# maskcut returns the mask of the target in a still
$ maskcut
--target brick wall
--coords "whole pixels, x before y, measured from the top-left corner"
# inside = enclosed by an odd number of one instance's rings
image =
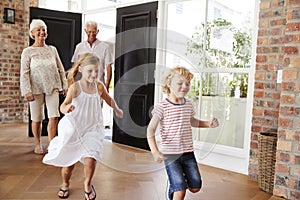
[[[249,178],[258,180],[258,161],[257,157],[258,149],[258,133],[263,132],[277,130],[278,136],[275,170],[274,185],[273,195],[280,196],[289,199],[300,199],[300,54],[299,50],[300,44],[300,0],[261,0],[259,16],[259,30],[258,32],[255,83],[252,125],[251,144],[249,170]],[[277,83],[277,70],[283,70],[282,83]]]
[[[38,0],[0,0],[0,39],[1,43],[0,48],[0,95],[3,95],[12,97],[12,100],[0,102],[0,123],[13,122],[19,122],[26,121],[27,115],[27,105],[24,101],[20,94],[19,80],[20,74],[20,59],[21,53],[24,48],[28,46],[29,42],[28,34],[29,26],[29,7],[32,6],[33,7],[38,5]],[[15,9],[15,24],[4,23],[3,19],[4,9],[5,7]],[[25,111],[25,114],[22,112]]]

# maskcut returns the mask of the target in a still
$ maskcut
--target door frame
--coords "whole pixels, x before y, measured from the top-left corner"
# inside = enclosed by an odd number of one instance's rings
[[[124,115],[123,119],[118,119],[114,118],[112,141],[118,143],[147,150],[150,150],[147,140],[147,126],[151,118],[149,115],[154,102],[154,87],[155,75],[154,77],[156,59],[157,29],[157,15],[158,1],[152,1],[147,3],[118,7],[117,12],[116,40],[115,55],[115,76],[114,81],[115,85],[114,92],[114,97],[119,106],[123,109]],[[139,105],[138,109],[135,108]]]
[[[34,7],[30,7],[30,12],[29,19],[30,23],[32,19],[40,19],[44,20],[48,27],[48,32],[56,32],[52,30],[54,29],[49,29],[49,25],[45,19],[50,19],[52,20],[61,19],[61,21],[69,21],[72,26],[74,33],[72,37],[71,37],[73,42],[70,42],[71,49],[67,49],[70,57],[64,60],[61,54],[65,51],[63,50],[59,48],[59,45],[56,45],[54,41],[49,40],[49,35],[46,41],[46,45],[54,45],[57,49],[59,55],[64,67],[65,71],[72,67],[71,63],[71,59],[76,46],[81,40],[81,34],[80,30],[82,26],[82,14],[78,13],[73,13],[69,12],[52,10],[43,8]],[[41,136],[47,136],[48,134],[47,130],[48,120],[46,105],[44,107],[45,119],[41,123]],[[28,136],[33,137],[32,129],[31,124],[32,124],[31,120],[30,109],[28,108],[29,117],[28,118]],[[59,94],[59,104],[62,103],[65,97],[61,94]],[[33,44],[34,40],[30,38],[30,45]],[[60,112],[59,121],[64,115]],[[66,18],[66,13],[70,17]],[[50,34],[52,38],[52,34]],[[79,23],[74,23],[77,22]]]
[[[204,159],[197,159],[198,163],[209,165],[215,167],[237,172],[244,174],[248,174],[249,157],[251,128],[251,124],[252,114],[246,115],[246,119],[244,133],[244,148],[242,149],[219,145],[215,145],[214,149],[209,154],[209,156]],[[238,72],[246,73],[249,74],[248,90],[247,105],[246,113],[252,113],[252,107],[254,86],[253,81],[254,81],[256,46],[257,33],[258,21],[258,7],[259,5],[258,0],[256,0],[255,4],[254,19],[253,28],[254,26],[252,41],[252,50],[251,67],[248,69],[242,69]],[[182,0],[167,0],[163,1],[159,1],[159,4],[158,8],[159,12],[158,23],[158,30],[166,30],[167,29],[168,7],[169,4],[178,2],[182,2]],[[166,60],[166,51],[157,52],[157,60],[158,66],[165,66]],[[166,49],[166,45],[164,41],[166,41],[166,34],[164,34],[164,31],[161,31],[157,36],[157,40],[162,42],[157,46],[160,48]],[[163,97],[161,88],[157,85],[155,88],[155,103],[159,102]],[[202,151],[205,144],[200,142],[195,142],[195,149],[199,149]],[[160,80],[162,75],[161,71],[157,67],[155,76],[157,80]],[[207,72],[211,69],[201,69],[198,71]],[[230,69],[229,72],[237,72],[236,69]],[[217,69],[217,72],[225,72],[218,69]],[[183,0],[186,1],[192,1],[190,0]],[[159,140],[159,137],[156,139]]]

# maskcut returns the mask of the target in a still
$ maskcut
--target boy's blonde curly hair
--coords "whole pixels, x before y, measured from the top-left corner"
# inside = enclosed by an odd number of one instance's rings
[[[170,89],[169,86],[175,74],[177,74],[184,77],[187,81],[191,81],[192,80],[194,76],[189,70],[184,67],[178,66],[175,67],[168,71],[170,72],[165,74],[164,78],[162,80],[162,88],[164,93],[168,94],[170,93]]]

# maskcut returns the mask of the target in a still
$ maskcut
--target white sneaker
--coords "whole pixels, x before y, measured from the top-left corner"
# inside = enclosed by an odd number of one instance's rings
[[[172,200],[170,197],[170,190],[169,192],[170,188],[170,185],[168,180],[167,179],[167,184],[165,193],[166,199],[167,200]]]

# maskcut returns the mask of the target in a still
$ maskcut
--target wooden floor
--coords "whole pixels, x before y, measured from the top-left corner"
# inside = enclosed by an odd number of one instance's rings
[[[61,183],[60,172],[59,168],[42,164],[41,160],[43,156],[33,154],[33,138],[27,137],[27,124],[0,124],[0,199],[3,200],[7,199],[48,200],[58,199],[56,195]],[[167,178],[163,166],[152,161],[151,155],[147,152],[130,148],[115,144],[107,140],[105,143],[105,154],[102,161],[98,163],[93,181],[97,194],[97,200],[164,200]],[[260,190],[256,182],[248,180],[248,176],[202,165],[199,165],[203,180],[203,187],[201,192],[195,194],[187,193],[186,200],[269,200],[271,195]],[[70,193],[69,199],[84,199],[83,190],[83,168],[81,163],[77,163],[71,180]],[[45,145],[48,138],[43,137]]]

